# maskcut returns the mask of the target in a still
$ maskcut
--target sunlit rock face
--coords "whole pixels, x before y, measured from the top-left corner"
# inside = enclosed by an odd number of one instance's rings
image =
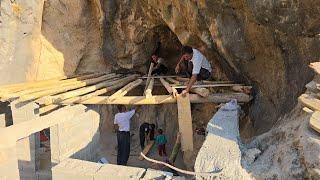
[[[157,49],[157,43],[161,42],[160,55],[169,60],[172,67],[176,63],[181,45],[189,45],[198,49],[207,56],[214,68],[213,79],[228,79],[254,86],[255,97],[249,113],[257,133],[261,133],[271,128],[277,118],[289,111],[295,104],[298,94],[302,92],[305,84],[312,78],[312,74],[307,65],[311,62],[320,59],[320,18],[320,2],[315,0],[283,0],[279,1],[265,0],[235,0],[231,1],[191,0],[182,1],[178,0],[89,0],[39,0],[17,1],[1,0],[0,29],[0,71],[3,78],[0,83],[20,82],[26,80],[47,79],[58,75],[78,73],[86,71],[106,71],[123,69],[142,72],[146,72],[150,55]]]

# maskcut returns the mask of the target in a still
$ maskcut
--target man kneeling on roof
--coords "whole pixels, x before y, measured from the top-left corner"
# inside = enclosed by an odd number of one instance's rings
[[[151,59],[152,57],[151,62],[154,63],[154,67],[152,71],[152,75],[161,75],[161,74],[165,75],[168,71],[168,69],[164,59],[155,54],[151,56]]]
[[[187,76],[190,79],[185,90],[182,91],[182,95],[186,95],[190,90],[193,84],[198,80],[204,80],[208,79],[211,75],[212,69],[210,64],[204,55],[199,51],[189,46],[183,46],[182,51],[182,55],[175,69],[176,73],[180,73]]]

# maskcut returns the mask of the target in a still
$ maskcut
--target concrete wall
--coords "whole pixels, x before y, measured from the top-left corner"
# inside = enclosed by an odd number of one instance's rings
[[[132,179],[172,179],[173,174],[166,172],[151,169],[147,169],[135,167],[121,166],[110,164],[102,164],[96,163],[80,160],[68,158],[56,166],[52,168],[53,180],[77,179],[75,180],[95,180]]]
[[[69,120],[52,127],[50,129],[51,159],[53,164],[57,164],[65,159],[69,157],[90,161],[96,161],[97,155],[97,151],[99,147],[99,136],[100,138],[99,127],[100,116],[96,109],[90,108],[85,108]],[[72,106],[73,109],[82,109],[84,105],[78,105],[76,106]],[[63,114],[55,118],[64,118]],[[68,114],[70,112],[66,111],[64,113]]]

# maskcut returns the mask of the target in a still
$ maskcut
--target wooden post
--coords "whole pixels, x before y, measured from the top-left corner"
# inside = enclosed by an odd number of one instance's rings
[[[146,90],[145,89],[145,94],[146,98],[151,98],[152,96],[152,92],[154,83],[154,79],[153,77],[150,81],[150,82]]]
[[[178,116],[179,130],[179,131],[181,134],[181,139],[182,151],[193,151],[193,135],[192,122],[191,109],[189,95],[188,93],[184,98],[182,95],[177,95]]]
[[[149,69],[147,77],[146,84],[144,91],[146,90],[148,86],[150,81],[150,77],[152,72],[153,66],[154,68],[154,63],[151,63]]]

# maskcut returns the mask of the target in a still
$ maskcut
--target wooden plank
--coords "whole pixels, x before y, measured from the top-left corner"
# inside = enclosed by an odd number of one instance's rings
[[[143,81],[142,79],[138,79],[128,84],[119,90],[109,97],[109,101],[110,99],[111,101],[119,97],[123,97],[124,96],[130,91],[141,84]]]
[[[298,99],[303,105],[313,110],[315,110],[320,111],[320,100],[315,98],[314,96],[306,94],[302,94]]]
[[[170,77],[168,77],[165,79],[171,82],[171,83],[178,84],[183,84],[183,82],[178,81]]]
[[[151,98],[152,97],[152,93],[154,81],[154,78],[151,78],[151,79],[147,88],[147,90],[146,88],[144,95],[145,93],[146,98]]]
[[[188,94],[184,97],[181,95],[177,95],[178,116],[179,130],[179,131],[181,134],[181,143],[182,151],[193,151],[193,133],[192,124],[191,107],[190,103],[189,94]]]
[[[179,77],[181,76],[173,75],[165,75],[163,76],[149,76],[151,78],[174,78]],[[146,79],[148,78],[148,76],[143,76],[139,78]]]
[[[113,82],[114,85],[104,88],[101,89],[91,93],[81,96],[75,97],[68,99],[68,102],[72,102],[74,104],[81,103],[81,102],[91,98],[97,96],[101,95],[114,90],[120,88],[129,82],[135,79],[137,77],[133,76],[128,76],[130,77],[126,77]],[[142,81],[141,79],[138,80]],[[63,102],[64,101],[60,102],[63,103]]]
[[[203,80],[199,80],[201,81],[197,81],[196,83],[201,84],[230,84],[234,82],[232,81],[213,81]],[[179,81],[186,82],[190,80],[190,78],[177,77],[175,78]]]
[[[151,77],[152,70],[154,66],[154,63],[150,63],[149,71],[148,72],[147,76],[146,85],[144,91],[145,92],[149,85],[150,79],[151,81],[150,75]]]
[[[114,86],[119,87],[115,84],[125,81],[126,84],[128,78],[133,79],[137,78],[137,75],[131,75],[131,76],[121,79],[113,79],[105,81],[102,82],[94,85],[85,87],[71,91],[60,94],[54,96],[50,96],[44,97],[37,101],[39,104],[43,104],[48,105],[54,103],[58,103],[66,99],[68,99],[74,97],[83,95],[97,90],[111,86]],[[110,89],[106,89],[107,92]]]
[[[119,104],[136,105],[153,104],[157,104],[176,103],[176,97],[169,95],[158,95],[156,96],[152,96],[152,98],[147,98],[144,96],[127,96],[121,97],[112,101],[110,99],[109,101],[109,96],[100,96],[94,97],[85,101],[81,102],[81,104]],[[217,94],[212,94],[205,98],[195,94],[191,94],[189,95],[191,103],[216,103],[216,104],[229,102],[230,100],[235,99],[240,103],[244,103],[249,102],[252,98],[252,97],[246,94],[242,93],[215,93]],[[56,103],[65,105],[72,104],[72,101],[68,101],[68,99],[64,101],[62,102],[64,103]]]
[[[8,87],[2,86],[4,87],[0,89],[0,93],[11,93],[16,92],[27,89],[39,87],[43,87],[51,84],[54,83],[60,82],[60,81],[71,77],[69,76],[60,76],[62,77],[53,78],[48,80],[34,81],[27,82],[23,83],[8,85],[6,86]],[[89,75],[87,74],[83,75],[76,75],[78,76],[73,75],[72,78],[84,76]]]
[[[201,85],[194,85],[191,87],[200,87],[204,88],[207,87],[229,87],[236,86],[240,86],[243,84],[205,84]],[[172,85],[172,87],[179,89],[184,88],[188,87],[185,85],[177,85],[179,86],[175,85]]]
[[[173,94],[174,89],[173,91],[173,89],[168,82],[163,79],[165,78],[160,78],[160,81],[164,87],[165,87],[169,94]]]
[[[149,142],[143,150],[142,153],[146,155],[147,155],[152,148],[155,142],[153,141],[155,140],[153,140],[149,141]],[[143,157],[143,156],[140,155],[138,159],[141,160],[145,159]]]
[[[60,107],[60,105],[50,105],[46,106],[39,108],[39,114],[41,115],[56,109]]]
[[[309,121],[309,123],[310,127],[319,133],[320,133],[320,113],[319,111],[315,111],[312,115]]]
[[[79,88],[98,83],[102,81],[105,81],[109,79],[120,77],[121,75],[108,74],[100,77],[88,80],[84,80],[83,82],[78,83],[74,85],[70,85],[54,89],[51,89],[34,93],[25,95],[20,97],[19,100],[19,101],[23,102],[24,101],[34,100],[41,97],[46,96],[48,96],[56,94],[65,92],[71,90]]]
[[[28,89],[12,93],[5,93],[2,95],[1,96],[1,101],[6,101],[18,98],[21,96],[38,92],[47,90],[59,88],[65,86],[74,85],[85,82],[87,82],[83,80],[94,78],[97,78],[101,76],[106,73],[98,73],[94,74],[91,74],[83,76],[76,78],[69,79],[61,81],[57,81],[49,85]]]
[[[208,97],[210,95],[210,91],[208,89],[201,87],[195,87],[197,88],[192,88],[191,87],[190,92],[195,93],[203,97]]]
[[[310,63],[309,67],[313,69],[315,73],[316,72],[318,74],[320,74],[320,62],[313,62],[315,63]]]

